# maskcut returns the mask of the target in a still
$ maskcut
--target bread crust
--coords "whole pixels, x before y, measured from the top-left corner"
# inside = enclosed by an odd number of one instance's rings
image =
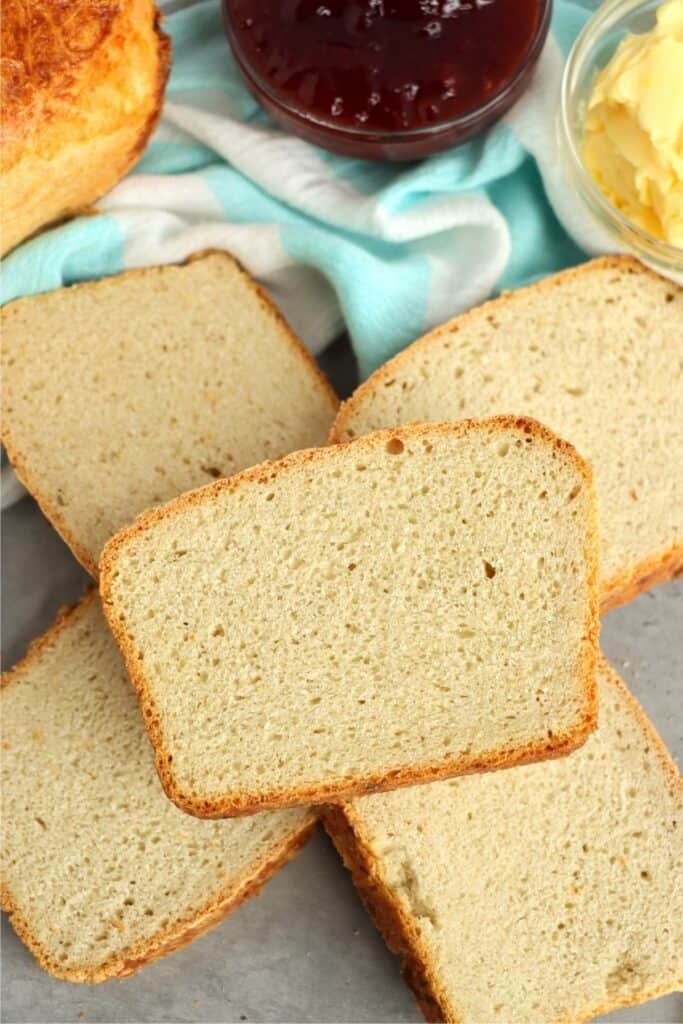
[[[5,447],[10,464],[19,479],[36,501],[43,513],[66,543],[85,570],[97,581],[99,573],[97,562],[65,522],[59,508],[49,495],[43,493],[40,482],[35,479],[22,454],[14,443],[7,413],[3,410],[0,438]],[[332,414],[339,406],[339,399],[327,378],[309,351],[293,331],[280,311],[261,286],[251,278],[238,261],[226,251],[206,249],[194,254],[175,266],[187,266],[196,261],[211,257],[221,257],[237,267],[246,284],[253,290],[265,311],[273,317],[283,332],[284,341],[290,349],[304,364],[311,375],[312,385],[321,391],[330,402]],[[115,288],[121,279],[131,277],[152,277],[163,271],[166,265],[162,265],[130,270],[118,275],[70,286],[75,289],[91,289],[100,287],[104,281]],[[43,296],[38,295],[28,298],[15,300],[0,310],[0,324],[19,304],[40,302]]]
[[[581,265],[550,276],[533,285],[503,294],[441,325],[409,345],[377,370],[359,386],[349,399],[342,403],[328,438],[328,445],[349,441],[349,423],[368,395],[380,388],[405,362],[409,362],[415,352],[437,341],[444,335],[480,317],[482,310],[495,310],[500,304],[514,302],[520,297],[533,293],[546,292],[598,269],[613,269],[625,273],[661,279],[656,273],[643,265],[634,257],[623,255],[614,255],[596,258]],[[653,554],[641,562],[602,582],[601,609],[602,614],[632,600],[650,587],[667,582],[683,573],[683,539],[680,544]],[[681,291],[680,286],[671,282],[672,292]]]
[[[338,805],[321,807],[321,821],[351,874],[355,885],[376,926],[383,936],[390,950],[403,958],[402,973],[414,993],[426,1020],[448,1024],[462,1024],[462,1016],[448,998],[439,982],[428,951],[410,917],[392,891],[383,874],[381,863],[372,852],[372,846],[352,805],[344,802]],[[683,807],[683,781],[666,747],[641,706],[601,653],[598,666],[630,708],[647,738],[671,785],[678,793]],[[584,1010],[577,1017],[555,1019],[549,1024],[581,1024],[625,1006],[635,1005],[657,998],[675,990],[673,986],[665,984],[645,987],[636,996],[620,998]]]
[[[255,813],[264,810],[328,802],[340,798],[431,782],[453,776],[493,770],[564,756],[580,746],[597,725],[597,694],[595,674],[599,632],[598,601],[598,513],[591,468],[573,447],[536,421],[526,417],[500,416],[484,420],[470,420],[441,424],[417,424],[380,431],[346,444],[292,453],[275,462],[267,462],[182,495],[167,504],[142,514],[132,525],[119,532],[105,545],[100,562],[100,590],[106,617],[124,658],[129,675],[137,693],[143,718],[154,750],[158,774],[166,795],[183,811],[199,818],[220,818]],[[175,516],[222,493],[236,490],[246,481],[269,485],[280,473],[312,463],[334,460],[350,445],[359,453],[395,439],[412,439],[437,433],[462,434],[481,429],[492,431],[516,429],[535,436],[569,459],[582,475],[590,495],[591,518],[586,541],[587,582],[589,598],[584,629],[581,673],[584,693],[584,710],[579,723],[566,733],[547,738],[541,743],[492,752],[475,758],[458,757],[436,764],[410,766],[360,778],[344,778],[287,792],[276,791],[198,797],[181,789],[173,774],[172,753],[168,750],[158,710],[141,662],[128,635],[125,618],[111,591],[117,572],[116,564],[121,549],[159,522]]]
[[[657,585],[672,581],[683,575],[683,545],[667,549],[638,564],[630,571],[626,571],[603,584],[600,605],[601,614],[605,614],[613,609],[629,602],[634,599],[641,593]]]
[[[0,908],[8,913],[14,930],[34,956],[40,967],[56,978],[78,983],[97,983],[114,978],[127,977],[146,965],[182,948],[217,925],[259,890],[280,868],[293,859],[311,837],[316,827],[316,820],[312,813],[308,819],[281,841],[266,861],[253,866],[228,885],[209,895],[201,906],[185,914],[150,937],[133,944],[120,953],[105,960],[95,967],[67,967],[55,960],[37,939],[27,918],[21,913],[6,882],[0,878]],[[99,596],[93,587],[80,602],[63,607],[47,632],[33,642],[24,658],[11,670],[1,675],[0,686],[3,690],[20,679],[45,649],[51,647],[64,628],[82,615]]]
[[[348,870],[364,905],[391,952],[402,958],[401,971],[407,984],[411,988],[426,1021],[435,1024],[445,1021],[455,1024],[460,1024],[460,1020],[441,988],[429,962],[429,956],[412,921],[383,879],[382,872],[350,804],[346,802],[321,808],[321,821]]]
[[[2,254],[42,227],[80,211],[109,190],[141,156],[160,114],[171,58],[170,39],[160,30],[160,16],[152,0],[6,0],[3,10],[1,74],[3,122],[0,151],[3,186],[1,207],[3,226]]]

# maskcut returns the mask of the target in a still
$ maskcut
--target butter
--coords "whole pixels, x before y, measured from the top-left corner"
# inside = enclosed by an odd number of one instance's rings
[[[587,107],[584,122],[583,158],[586,168],[609,201],[631,221],[656,237],[683,248],[683,0],[668,0],[658,9],[656,26],[647,34],[626,36],[605,68],[597,75]]]

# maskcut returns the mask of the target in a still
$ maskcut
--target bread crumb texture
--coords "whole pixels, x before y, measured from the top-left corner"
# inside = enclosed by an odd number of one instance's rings
[[[352,800],[339,811],[331,810],[326,822],[372,911],[397,951],[407,954],[407,973],[431,1019],[470,1024],[542,1024],[585,1021],[617,1007],[638,1003],[676,989],[683,980],[683,790],[677,770],[644,713],[603,658],[599,672],[600,725],[581,749],[560,760]]]
[[[2,697],[2,902],[19,934],[49,973],[75,981],[99,981],[128,973],[187,942],[219,920],[269,876],[304,841],[313,819],[307,810],[282,811],[226,822],[201,821],[184,815],[165,797],[159,782],[133,690],[95,594],[55,626],[4,682]]]
[[[446,324],[398,355],[365,382],[339,412],[331,440],[346,440],[378,429],[417,420],[435,421],[511,413],[533,416],[574,445],[594,469],[602,526],[601,574],[605,608],[631,598],[641,589],[683,571],[683,344],[683,290],[628,258],[605,258],[555,276],[535,286],[506,295]]]
[[[88,570],[96,574],[99,554],[106,540],[141,512],[194,487],[296,449],[323,443],[337,407],[336,397],[310,356],[260,290],[226,253],[212,253],[180,266],[155,267],[18,301],[2,309],[3,435],[11,461],[50,519]]]
[[[190,494],[145,517],[106,546],[101,567],[105,609],[137,685],[167,791],[186,809],[199,814],[237,813],[372,787],[386,787],[567,752],[594,726],[593,668],[597,633],[596,518],[590,472],[572,449],[532,421],[493,420],[487,422],[421,426],[377,433],[352,444],[299,453]]]

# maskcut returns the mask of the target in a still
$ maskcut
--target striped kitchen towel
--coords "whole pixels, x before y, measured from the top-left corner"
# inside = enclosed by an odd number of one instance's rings
[[[427,329],[504,288],[512,288],[585,258],[585,253],[609,248],[575,206],[560,176],[555,135],[563,57],[591,11],[578,0],[557,0],[551,32],[532,85],[508,116],[480,138],[416,164],[402,166],[336,157],[282,132],[272,124],[243,85],[223,35],[219,0],[203,0],[168,15],[165,25],[173,40],[174,61],[162,120],[143,160],[98,206],[99,215],[79,217],[26,242],[4,260],[1,301],[136,267],[180,260],[201,248],[227,248],[263,283],[314,354],[346,327],[364,375]]]

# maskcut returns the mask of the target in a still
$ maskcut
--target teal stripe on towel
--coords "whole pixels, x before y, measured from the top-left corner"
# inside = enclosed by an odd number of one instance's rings
[[[121,272],[125,267],[122,234],[117,218],[105,215],[78,217],[69,223],[46,232],[22,245],[3,260],[0,287],[0,305],[15,298],[52,290],[67,285]]]

